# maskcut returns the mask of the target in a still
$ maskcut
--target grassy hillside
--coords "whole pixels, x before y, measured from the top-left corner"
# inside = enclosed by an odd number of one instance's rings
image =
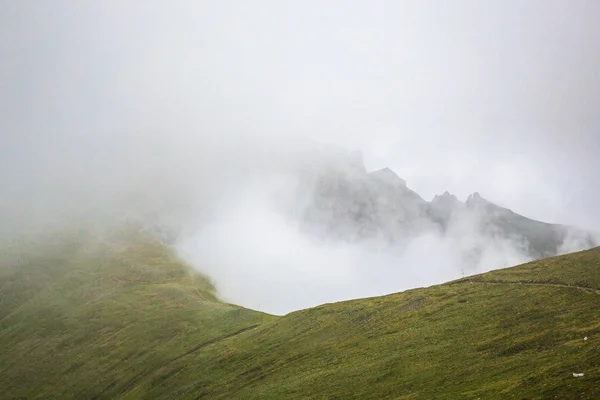
[[[329,304],[276,317],[219,302],[206,279],[192,272],[171,255],[168,248],[138,237],[123,237],[109,242],[62,240],[3,253],[0,293],[0,398],[146,399],[458,399],[526,399],[543,398],[600,399],[600,248],[467,278],[442,285],[380,297]],[[572,373],[586,373],[577,379]]]
[[[220,302],[216,299],[212,286],[204,277],[194,273],[172,256],[168,248],[135,235],[101,242],[60,237],[52,243],[21,245],[4,260],[10,259],[0,282],[0,398],[74,398],[78,399],[117,398],[126,393],[135,398],[146,393],[143,380],[167,364],[191,350],[200,343],[231,335],[272,319],[267,315]]]

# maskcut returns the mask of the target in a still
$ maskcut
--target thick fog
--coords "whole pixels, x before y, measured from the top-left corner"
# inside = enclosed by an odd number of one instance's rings
[[[304,194],[297,191],[298,171],[318,166],[330,146],[363,153],[367,171],[389,166],[426,200],[447,190],[462,200],[475,191],[491,201],[534,219],[600,230],[600,115],[597,110],[600,99],[600,3],[593,1],[303,1],[180,1],[26,2],[6,0],[0,3],[0,238],[87,221],[110,225],[129,217],[168,226],[179,233],[176,250],[197,269],[210,275],[225,300],[278,314],[324,302],[386,293],[450,280],[475,271],[465,271],[461,250],[476,242],[486,244],[477,270],[488,270],[526,261],[517,242],[489,242],[478,236],[468,219],[456,223],[445,237],[432,233],[417,236],[400,249],[372,241],[366,244],[323,241],[303,231],[293,216]]]

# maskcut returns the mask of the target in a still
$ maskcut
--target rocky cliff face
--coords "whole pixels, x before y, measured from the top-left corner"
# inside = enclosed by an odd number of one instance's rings
[[[315,171],[312,179],[304,180],[300,192],[307,193],[301,214],[304,227],[321,236],[350,241],[356,241],[379,238],[393,243],[406,238],[420,231],[433,228],[433,224],[427,217],[428,203],[406,186],[406,182],[388,168],[369,173],[364,168],[345,168],[341,164],[341,168],[335,168],[324,171]]]
[[[312,168],[310,174],[306,174],[299,192],[303,193],[299,216],[302,222],[303,229],[322,238],[355,242],[378,239],[390,244],[402,244],[419,235],[427,233],[457,237],[466,236],[477,238],[472,247],[472,255],[477,255],[484,243],[510,242],[529,258],[536,259],[596,246],[599,242],[593,233],[571,227],[532,220],[484,199],[479,193],[473,193],[464,203],[448,192],[435,196],[430,203],[407,187],[407,183],[389,168],[367,172],[359,155],[345,156],[339,153],[336,160],[318,168]]]

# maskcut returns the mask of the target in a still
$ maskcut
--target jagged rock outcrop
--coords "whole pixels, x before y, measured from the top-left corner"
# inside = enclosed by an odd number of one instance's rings
[[[428,214],[432,221],[440,225],[444,232],[448,227],[448,225],[454,215],[465,209],[465,204],[459,201],[456,196],[452,195],[447,191],[441,195],[436,195],[428,205]]]
[[[368,173],[362,168],[357,168],[352,164],[348,164],[348,168],[332,169],[316,173],[311,180],[305,180],[301,192],[309,193],[301,215],[305,227],[322,237],[329,237],[353,242],[361,240],[380,238],[392,243],[397,242],[426,229],[430,229],[434,226],[427,216],[428,203],[417,194],[406,186],[406,182],[388,168]]]
[[[312,169],[311,179],[305,179],[300,192],[304,193],[300,216],[304,229],[323,238],[354,242],[375,239],[382,239],[391,244],[404,243],[411,238],[429,232],[444,235],[470,235],[485,239],[486,243],[497,241],[510,241],[529,258],[536,259],[560,254],[570,250],[589,248],[599,244],[594,234],[567,226],[546,223],[530,219],[490,202],[476,192],[462,202],[448,192],[435,196],[429,203],[408,187],[406,181],[389,168],[367,172],[360,156],[338,153],[334,162],[329,163],[326,168]]]

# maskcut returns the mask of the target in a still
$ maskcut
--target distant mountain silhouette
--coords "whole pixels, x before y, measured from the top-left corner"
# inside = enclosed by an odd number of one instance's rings
[[[372,239],[382,239],[391,244],[400,244],[419,234],[434,232],[443,235],[459,235],[468,233],[493,241],[505,240],[514,243],[528,258],[537,259],[598,246],[598,235],[578,228],[533,220],[490,202],[477,193],[472,193],[464,203],[448,192],[435,196],[430,203],[408,187],[405,180],[388,168],[367,172],[359,155],[338,153],[334,160],[311,170],[310,176],[305,176],[301,190],[308,194],[302,207],[301,218],[304,228],[321,237],[354,242]]]

